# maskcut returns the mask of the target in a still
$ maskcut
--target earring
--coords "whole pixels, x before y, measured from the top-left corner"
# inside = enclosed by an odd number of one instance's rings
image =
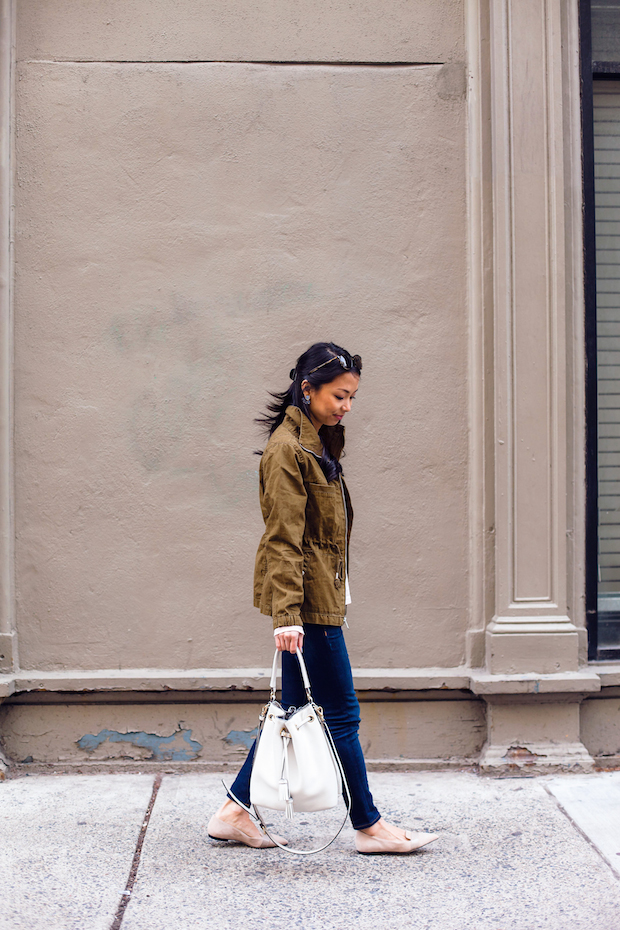
[[[305,404],[309,404],[310,402],[310,396],[308,395],[304,395],[303,400]]]

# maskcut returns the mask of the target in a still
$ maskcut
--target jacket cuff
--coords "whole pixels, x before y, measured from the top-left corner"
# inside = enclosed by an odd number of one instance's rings
[[[274,630],[280,627],[301,626],[301,619],[299,614],[287,615],[286,614],[277,617],[273,617],[273,626]]]
[[[274,629],[274,637],[281,633],[290,632],[296,632],[302,634],[304,631],[303,626],[297,625],[282,627],[278,627]]]

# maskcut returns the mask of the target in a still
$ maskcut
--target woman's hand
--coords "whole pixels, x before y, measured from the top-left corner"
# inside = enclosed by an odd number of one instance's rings
[[[277,651],[288,651],[294,654],[297,648],[302,649],[303,645],[304,634],[297,632],[283,632],[275,635],[275,643]]]

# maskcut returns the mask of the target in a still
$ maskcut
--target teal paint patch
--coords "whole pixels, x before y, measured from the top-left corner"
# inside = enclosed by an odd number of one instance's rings
[[[228,733],[223,739],[224,742],[233,747],[243,747],[248,751],[251,747],[258,734],[258,729],[257,727],[250,731],[239,731],[233,730]]]
[[[103,729],[97,734],[87,734],[76,741],[79,748],[87,752],[93,752],[106,741],[110,743],[127,743],[137,748],[150,750],[152,754],[146,761],[190,761],[196,758],[202,749],[202,745],[191,737],[192,730],[179,729],[169,736],[161,736],[143,731],[134,731],[126,733],[107,729]]]

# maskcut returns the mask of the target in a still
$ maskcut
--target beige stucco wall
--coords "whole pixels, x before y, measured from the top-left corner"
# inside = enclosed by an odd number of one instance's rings
[[[350,651],[357,666],[457,666],[464,662],[468,609],[465,83],[462,12],[456,3],[372,3],[351,17],[349,3],[323,4],[323,11],[262,3],[249,14],[245,4],[54,3],[26,0],[18,4],[15,362],[16,576],[20,666],[24,668],[228,667],[267,662],[272,646],[270,623],[251,607],[251,576],[261,525],[257,499],[256,417],[271,389],[282,389],[297,354],[316,339],[334,339],[365,358],[362,385],[348,428],[346,471],[356,512],[351,565]],[[297,61],[410,61],[424,64],[388,67],[331,64],[249,65],[243,58]]]

